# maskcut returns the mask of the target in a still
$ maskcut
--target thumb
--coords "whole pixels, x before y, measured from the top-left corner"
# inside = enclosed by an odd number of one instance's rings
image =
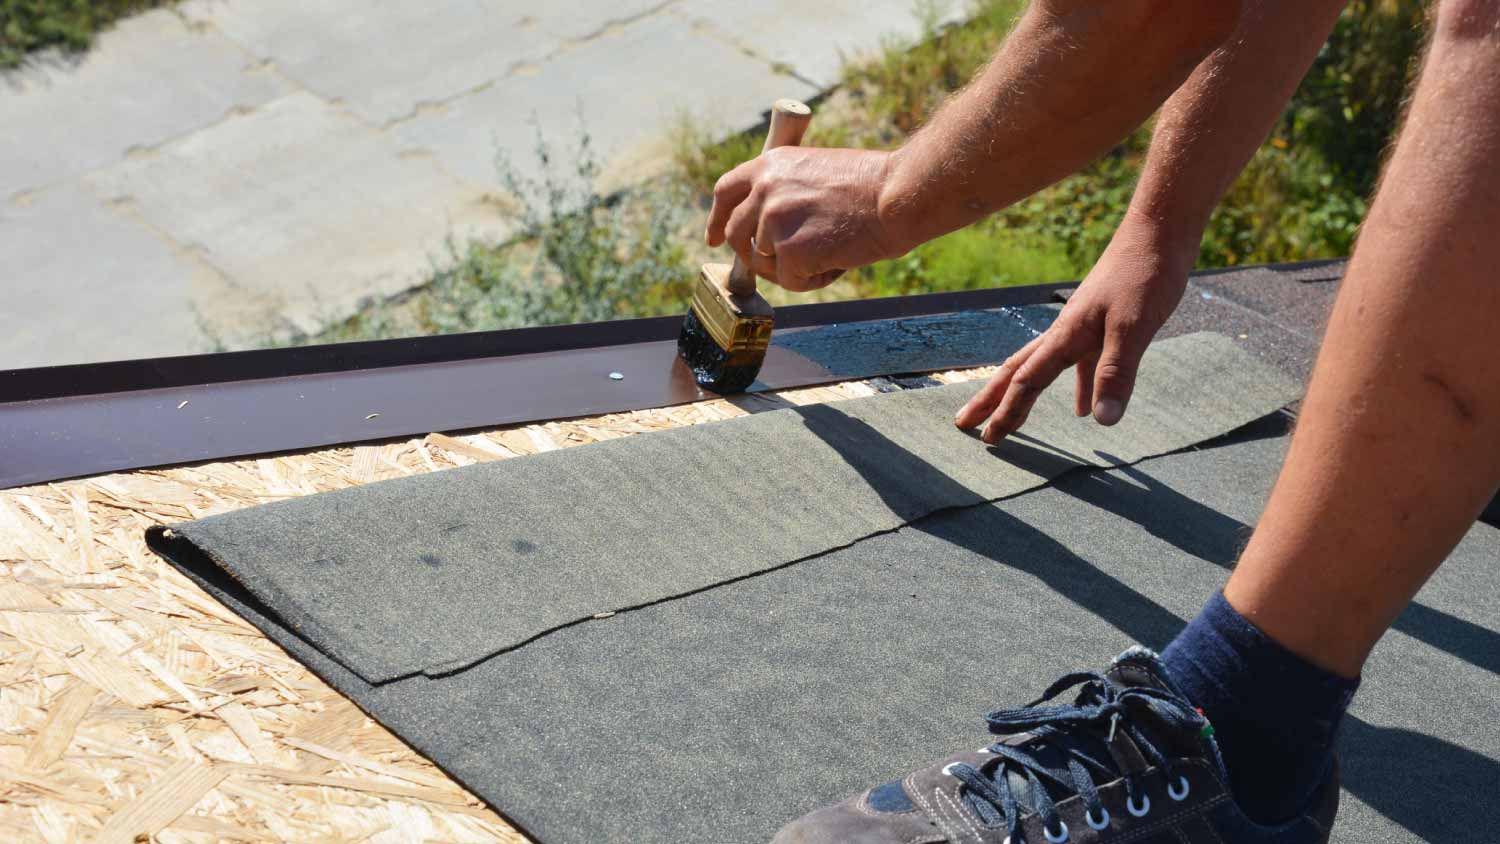
[[[1094,370],[1093,395],[1094,399],[1093,416],[1100,425],[1110,426],[1116,424],[1122,418],[1133,392],[1140,360],[1150,339],[1150,333],[1139,334],[1122,330],[1115,330],[1107,333],[1103,349]]]

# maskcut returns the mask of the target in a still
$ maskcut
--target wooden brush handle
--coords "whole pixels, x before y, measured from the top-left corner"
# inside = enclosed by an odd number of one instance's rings
[[[811,119],[811,109],[803,103],[792,99],[780,99],[773,104],[768,131],[762,152],[778,147],[799,145]],[[756,291],[756,275],[736,256],[727,281],[729,292],[739,296],[752,296]]]

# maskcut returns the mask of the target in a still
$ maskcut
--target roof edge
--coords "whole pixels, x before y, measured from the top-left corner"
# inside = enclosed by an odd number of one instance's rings
[[[0,371],[0,404],[25,401],[283,377],[562,352],[676,339],[684,317],[682,315],[366,341],[77,364]],[[1055,283],[786,306],[776,310],[776,329],[785,329],[1051,302],[1077,282]]]

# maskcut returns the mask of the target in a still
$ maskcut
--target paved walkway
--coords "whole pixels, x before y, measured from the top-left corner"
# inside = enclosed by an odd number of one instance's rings
[[[663,157],[665,129],[683,112],[721,133],[753,125],[776,96],[811,97],[835,81],[842,54],[869,50],[891,35],[910,37],[919,28],[912,0],[371,0],[191,0],[123,21],[77,61],[55,57],[0,77],[0,356],[6,368],[205,351],[215,336],[233,345],[251,342],[277,318],[309,330],[375,296],[386,296],[421,282],[445,253],[444,239],[503,234],[496,210],[496,150],[505,150],[519,167],[530,164],[538,125],[547,138],[574,143],[581,116],[616,183]]]

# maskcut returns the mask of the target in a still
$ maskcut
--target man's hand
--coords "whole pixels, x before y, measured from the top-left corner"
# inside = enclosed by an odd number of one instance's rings
[[[1129,402],[1141,357],[1150,341],[1180,301],[1196,251],[1196,241],[1172,243],[1147,233],[1150,226],[1132,224],[1128,218],[1051,327],[1005,361],[992,379],[956,414],[955,423],[966,430],[984,423],[981,438],[992,445],[1023,426],[1037,397],[1067,368],[1076,365],[1075,413],[1079,416],[1093,415],[1101,425],[1118,423]]]
[[[749,269],[787,289],[799,292],[825,287],[846,270],[903,254],[909,248],[881,208],[892,153],[849,149],[782,147],[771,150],[725,174],[716,184],[705,236],[710,247],[727,242]]]

